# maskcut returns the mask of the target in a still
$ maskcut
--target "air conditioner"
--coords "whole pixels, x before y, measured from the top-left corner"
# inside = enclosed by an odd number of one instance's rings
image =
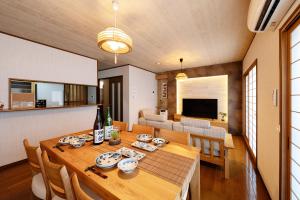
[[[248,27],[250,31],[255,32],[267,31],[269,30],[274,31],[280,22],[291,6],[295,1],[296,0],[251,0],[248,12],[248,17],[247,21]]]

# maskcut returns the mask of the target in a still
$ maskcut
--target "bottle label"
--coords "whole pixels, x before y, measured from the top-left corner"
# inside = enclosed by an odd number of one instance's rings
[[[104,130],[102,129],[98,130],[94,130],[94,143],[100,143],[104,141]]]
[[[103,139],[108,140],[111,138],[111,132],[113,128],[113,126],[105,126],[105,138]]]

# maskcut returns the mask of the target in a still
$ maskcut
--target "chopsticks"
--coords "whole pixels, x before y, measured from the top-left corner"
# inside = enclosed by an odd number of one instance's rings
[[[57,144],[52,147],[55,148],[56,148],[62,152],[64,152],[64,151],[60,146],[62,145],[59,144]]]
[[[97,165],[93,165],[93,166],[88,167],[84,170],[85,172],[90,171],[99,176],[102,178],[106,179],[107,177],[108,176],[104,174],[95,166]]]

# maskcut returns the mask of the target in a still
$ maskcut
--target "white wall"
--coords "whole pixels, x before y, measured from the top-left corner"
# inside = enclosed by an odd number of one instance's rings
[[[137,123],[138,119],[138,113],[141,109],[146,108],[156,109],[157,103],[156,95],[157,91],[157,82],[155,78],[155,74],[133,66],[127,65],[126,66],[105,70],[98,72],[98,76],[101,80],[101,78],[106,78],[119,76],[123,76],[123,121],[128,122],[130,129],[133,123]]]
[[[257,33],[243,61],[243,71],[245,72],[257,58],[257,75],[258,83],[257,87],[258,95],[258,109],[257,111],[258,119],[257,154],[257,162],[258,168],[272,199],[275,200],[279,199],[279,174],[280,164],[279,157],[280,153],[279,112],[279,107],[273,106],[272,99],[272,91],[279,88],[280,81],[279,62],[279,54],[280,50],[279,45],[279,26],[277,30],[273,32],[269,32]],[[295,6],[293,7],[281,22],[281,26],[291,13]]]
[[[97,85],[97,61],[84,57],[56,49],[10,36],[4,34],[0,34],[0,101],[4,102],[6,109],[8,105],[8,78],[14,78],[49,81],[73,83],[93,85]],[[92,128],[92,126],[96,111],[95,106],[90,107],[33,111],[11,112],[0,112],[0,166],[8,164],[25,158],[25,152],[23,148],[22,139],[27,138],[35,145],[41,140],[76,131]]]
[[[155,110],[156,110],[157,106],[157,81],[154,73],[146,71],[136,67],[130,66],[129,71],[129,100],[130,104],[129,105],[130,110],[129,113],[129,127],[131,128],[133,123],[138,123],[138,115],[139,111],[143,109],[148,108]]]
[[[181,80],[177,81],[177,88],[176,86],[177,92],[176,91],[177,96],[177,113],[180,114],[182,113],[182,99],[184,98],[201,99],[218,99],[218,112],[223,112],[228,114],[228,76],[226,75],[223,75],[219,76],[202,77],[194,78],[190,78],[185,80]]]

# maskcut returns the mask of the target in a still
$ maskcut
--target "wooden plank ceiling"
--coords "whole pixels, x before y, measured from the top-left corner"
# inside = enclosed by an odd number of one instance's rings
[[[237,61],[242,60],[249,46],[254,35],[248,31],[246,24],[249,0],[132,0],[120,0],[120,10],[118,16],[118,26],[133,38],[133,51],[129,54],[119,56],[117,65],[132,64],[156,72],[179,69],[179,58],[184,57],[183,67],[195,67]],[[109,26],[113,25],[113,16],[111,0],[4,0],[0,0],[0,31],[29,39],[64,49],[91,57],[99,59],[101,69],[109,68],[115,66],[112,54],[106,53],[98,48],[96,42],[97,33]]]

